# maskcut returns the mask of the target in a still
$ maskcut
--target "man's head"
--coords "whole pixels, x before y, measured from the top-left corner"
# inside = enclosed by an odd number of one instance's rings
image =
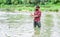
[[[36,11],[39,10],[40,6],[39,8],[39,5],[36,6]]]
[[[39,9],[40,8],[38,4],[37,6],[35,7]]]

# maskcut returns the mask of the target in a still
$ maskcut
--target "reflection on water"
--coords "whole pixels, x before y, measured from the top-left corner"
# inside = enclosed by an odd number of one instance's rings
[[[33,27],[33,19],[26,13],[27,15],[24,14],[24,13],[22,13],[23,15],[20,14],[20,13],[4,13],[2,12],[0,13],[0,37],[53,37],[54,36],[54,37],[60,37],[60,33],[59,32],[60,32],[60,19],[59,19],[59,14],[57,14],[57,17],[56,14],[52,13],[51,14],[48,14],[48,15],[52,15],[52,17],[48,16],[47,17],[45,15],[47,15],[47,14],[44,13],[42,17],[42,21],[41,21],[42,23],[41,29],[39,29],[38,27],[35,28]],[[53,14],[54,14],[54,15]],[[55,16],[54,16],[55,15]],[[56,18],[55,17],[56,17]],[[45,19],[46,18],[46,19]],[[48,19],[49,18],[49,19]],[[56,32],[56,33],[55,33]]]
[[[0,30],[1,34],[0,32],[0,37],[32,37],[34,31],[33,30],[33,22],[30,16],[23,13],[24,14],[16,13],[5,13],[1,12],[0,15]]]
[[[33,37],[40,37],[40,31],[41,29],[37,27],[35,28],[34,29],[34,33]]]
[[[33,34],[33,37],[39,37],[40,35],[40,29],[38,28],[34,28],[33,25],[33,19],[28,15],[24,15],[23,13],[23,15],[19,13],[18,14],[16,13],[11,14],[13,13],[1,13],[0,18],[0,22],[1,24],[0,25],[4,27],[2,27],[0,28],[4,30],[3,31],[1,30],[3,32],[5,32],[0,34],[3,34],[1,35],[0,36],[3,37],[5,37],[5,36],[8,37],[32,37]],[[5,34],[4,35],[4,36],[2,35]]]

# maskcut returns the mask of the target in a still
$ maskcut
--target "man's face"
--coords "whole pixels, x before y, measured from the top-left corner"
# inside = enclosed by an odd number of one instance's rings
[[[36,11],[40,10],[38,9],[40,8],[36,8]]]
[[[38,10],[40,8],[35,8]]]

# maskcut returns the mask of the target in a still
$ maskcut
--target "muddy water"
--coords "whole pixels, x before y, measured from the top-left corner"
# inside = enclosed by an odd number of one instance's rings
[[[48,12],[44,13],[46,12],[42,13],[41,22],[41,30],[37,28],[36,29],[35,31],[33,25],[33,20],[31,16],[30,15],[29,17],[30,13],[23,12],[21,13],[17,12],[13,13],[9,12],[10,13],[2,12],[0,10],[0,37],[60,37],[60,18],[59,20],[60,16],[59,18],[60,14],[58,13],[52,13],[54,12],[50,13],[46,13]],[[46,16],[47,15],[49,16]]]
[[[34,33],[33,23],[33,19],[28,15],[30,14],[23,13],[25,14],[17,13],[8,13],[0,12],[0,37],[32,37],[32,36]]]

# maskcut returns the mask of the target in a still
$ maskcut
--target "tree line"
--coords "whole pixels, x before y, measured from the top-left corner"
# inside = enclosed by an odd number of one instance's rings
[[[0,4],[10,4],[8,5],[12,4],[16,4],[14,5],[19,4],[43,4],[50,3],[55,4],[60,3],[60,0],[0,0]]]

